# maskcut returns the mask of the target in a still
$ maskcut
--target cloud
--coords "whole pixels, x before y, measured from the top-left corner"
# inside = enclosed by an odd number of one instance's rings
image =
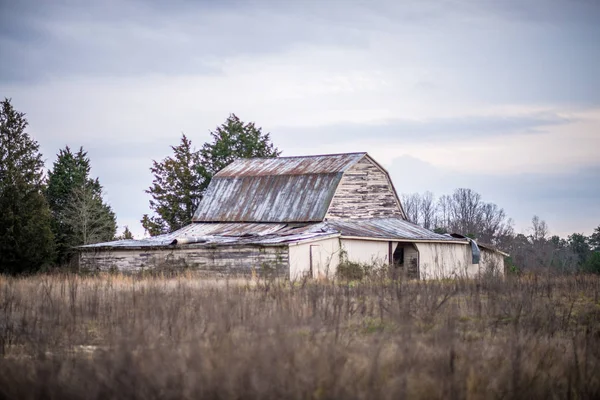
[[[436,167],[422,160],[406,155],[395,159],[387,168],[399,193],[407,193],[431,191],[438,196],[451,193],[455,189],[461,187],[470,188],[482,194],[485,201],[496,203],[506,211],[508,216],[516,220],[517,231],[524,231],[528,226],[532,216],[537,215],[548,222],[553,233],[565,236],[574,232],[584,232],[589,235],[600,223],[600,209],[597,204],[600,197],[600,165],[582,168],[572,171],[545,173],[520,173],[502,175],[459,171]]]
[[[596,44],[600,26],[594,23],[600,16],[600,7],[589,1],[569,2],[561,1],[457,2],[411,1],[407,2],[381,1],[373,3],[305,2],[247,2],[139,1],[113,0],[93,3],[70,0],[53,1],[0,2],[0,52],[11,61],[0,63],[0,82],[38,82],[77,77],[133,77],[159,75],[176,76],[210,76],[226,74],[229,64],[251,58],[255,62],[261,59],[264,67],[295,52],[303,55],[302,64],[329,64],[342,75],[358,62],[372,71],[380,71],[397,97],[414,96],[402,82],[410,80],[409,88],[423,82],[437,88],[436,95],[447,101],[497,103],[555,102],[587,106],[600,104],[600,80],[593,78],[600,59],[600,49]],[[333,49],[338,59],[322,59],[322,53]],[[343,50],[360,52],[360,57],[346,57]]]
[[[288,155],[368,150],[377,160],[390,164],[404,153],[415,158],[401,167],[399,189],[408,181],[436,183],[425,188],[443,187],[445,183],[474,183],[508,205],[517,194],[529,204],[549,202],[553,193],[581,194],[583,206],[592,200],[578,176],[591,180],[598,164],[600,87],[596,69],[600,62],[599,2],[585,0],[479,1],[466,0],[447,2],[423,0],[403,2],[273,1],[109,0],[101,2],[0,0],[0,96],[12,97],[16,108],[27,113],[31,133],[40,143],[50,165],[59,147],[83,145],[90,153],[94,174],[99,176],[121,221],[136,221],[148,208],[144,191],[152,181],[148,169],[153,159],[162,159],[184,131],[198,147],[209,138],[207,133],[233,112],[271,132],[273,140]],[[533,207],[524,207],[523,217],[526,222]],[[578,216],[579,207],[562,214]],[[504,188],[510,188],[510,196],[502,197]],[[586,228],[590,221],[575,222]]]
[[[439,139],[451,141],[502,135],[521,134],[525,133],[530,134],[541,133],[547,126],[562,125],[571,123],[572,119],[554,112],[538,112],[521,115],[476,115],[447,118],[431,118],[419,120],[395,119],[369,124],[350,123],[312,127],[282,127],[280,131],[295,138],[299,141],[320,139],[321,142],[328,141],[334,143],[340,140],[351,141],[364,138],[367,134],[370,141],[388,142],[394,140],[403,143],[421,143]]]

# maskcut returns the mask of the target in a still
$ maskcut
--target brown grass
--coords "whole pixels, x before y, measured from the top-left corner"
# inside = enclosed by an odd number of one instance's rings
[[[114,276],[43,275],[26,278],[0,277],[0,398],[105,399],[109,398],[332,399],[427,399],[560,398],[591,399],[600,397],[600,278],[591,276],[518,278],[503,280],[427,282],[372,281],[363,283],[299,282],[292,284],[281,282],[238,280],[206,281],[190,275],[171,278]]]

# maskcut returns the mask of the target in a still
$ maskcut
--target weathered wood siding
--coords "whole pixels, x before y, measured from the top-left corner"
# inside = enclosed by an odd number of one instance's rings
[[[100,270],[117,270],[123,272],[137,272],[158,267],[187,267],[204,271],[227,274],[250,274],[253,270],[260,274],[266,272],[275,272],[281,276],[289,276],[289,252],[287,246],[239,246],[193,247],[166,249],[139,249],[101,250],[94,252],[81,252],[80,257],[80,267],[85,269]]]
[[[402,212],[391,183],[387,174],[368,157],[365,157],[345,172],[334,195],[326,215],[326,219],[347,218],[401,217]]]

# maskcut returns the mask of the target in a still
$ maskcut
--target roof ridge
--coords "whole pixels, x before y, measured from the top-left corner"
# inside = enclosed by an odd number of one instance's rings
[[[289,156],[267,157],[260,157],[240,158],[233,161],[234,162],[242,160],[259,160],[282,159],[301,158],[305,158],[324,157],[335,156],[366,155],[368,152],[349,152],[347,153],[339,153],[323,154],[303,155]]]

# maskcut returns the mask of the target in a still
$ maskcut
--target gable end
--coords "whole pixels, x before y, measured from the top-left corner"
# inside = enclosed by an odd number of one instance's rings
[[[336,190],[325,217],[327,219],[354,218],[376,218],[393,217],[406,218],[399,199],[387,171],[384,169],[369,156],[365,156],[345,172]]]

